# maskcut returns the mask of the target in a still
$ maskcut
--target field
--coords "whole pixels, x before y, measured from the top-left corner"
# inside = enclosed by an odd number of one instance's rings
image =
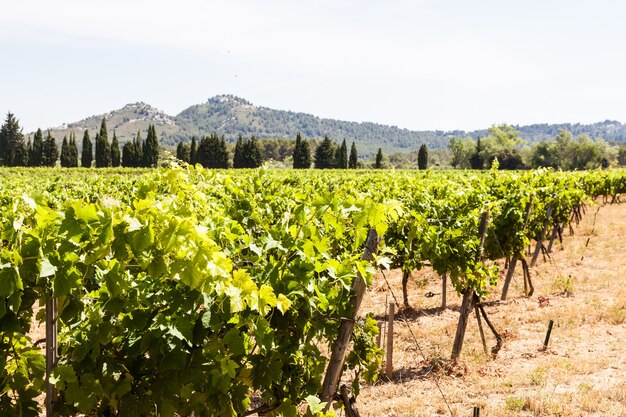
[[[0,407],[8,416],[31,417],[42,413],[42,393],[52,389],[49,408],[60,416],[215,416],[280,415],[333,416],[323,408],[346,382],[365,415],[464,415],[477,405],[485,415],[559,413],[577,415],[567,395],[601,399],[578,405],[612,413],[624,404],[619,351],[610,351],[623,339],[624,295],[616,284],[624,269],[614,269],[624,251],[624,215],[618,197],[626,191],[626,172],[618,170],[566,173],[543,170],[522,172],[316,171],[277,171],[271,170],[215,171],[175,165],[166,170],[76,170],[16,169],[0,171],[0,250]],[[403,278],[410,273],[405,292],[410,306],[400,311],[396,322],[394,372],[391,383],[381,374],[384,351],[377,346],[377,320],[384,319],[387,302],[403,302]],[[482,308],[505,342],[495,360],[484,355],[471,311]],[[549,236],[562,235],[549,259],[530,269],[536,293],[526,298],[519,274],[529,257],[524,254],[528,246],[547,249]],[[498,302],[507,259],[518,265],[507,302]],[[448,275],[448,309],[438,310],[441,274]],[[556,322],[548,352],[537,351],[550,318]],[[402,319],[411,325],[417,340],[411,339]],[[448,397],[448,411],[436,386]]]
[[[439,383],[455,416],[471,416],[473,407],[481,407],[481,416],[626,416],[626,356],[624,348],[626,337],[626,291],[623,286],[626,275],[626,207],[622,205],[604,205],[600,202],[597,221],[593,224],[596,207],[590,208],[572,237],[568,235],[547,262],[540,261],[532,273],[536,291],[532,297],[524,297],[521,271],[516,274],[509,301],[498,302],[500,286],[486,301],[487,309],[495,326],[506,334],[504,346],[495,361],[484,355],[475,319],[471,318],[466,343],[464,361],[450,373],[435,367],[447,363],[458,315],[459,298],[454,294],[446,311],[439,310],[440,297],[427,298],[423,296],[426,292],[440,293],[441,278],[429,270],[415,271],[411,277],[410,301],[415,310],[409,309],[398,315],[395,327],[394,372],[392,381],[383,380],[363,389],[357,403],[363,416],[419,416],[450,415],[434,381]],[[384,317],[387,301],[393,299],[383,278],[380,274],[365,299],[363,309]],[[395,295],[401,294],[401,273],[395,271],[387,275]],[[550,319],[555,321],[548,351],[540,352]],[[403,317],[414,332],[425,357],[421,355],[409,333]],[[493,339],[488,339],[488,346],[493,345]]]

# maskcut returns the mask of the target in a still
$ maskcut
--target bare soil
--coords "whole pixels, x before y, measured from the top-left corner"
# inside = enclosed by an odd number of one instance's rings
[[[472,416],[474,407],[480,407],[480,416],[626,416],[626,205],[604,205],[599,201],[597,206],[588,207],[582,222],[574,227],[574,234],[565,233],[563,244],[556,242],[550,259],[540,259],[531,272],[535,293],[530,297],[524,297],[522,269],[519,263],[506,302],[500,302],[501,285],[493,289],[484,304],[487,314],[496,328],[504,337],[504,344],[496,359],[484,353],[475,316],[471,313],[460,362],[455,365],[449,359],[459,314],[460,299],[448,285],[448,308],[441,310],[441,278],[428,268],[413,272],[409,286],[410,308],[397,311],[394,328],[393,371],[391,380],[383,376],[375,385],[363,387],[356,403],[362,416]],[[362,313],[371,312],[384,321],[389,303],[396,299],[402,304],[401,271],[390,271],[378,276],[363,300]],[[550,319],[554,324],[548,350],[541,351]],[[495,344],[495,339],[483,321],[488,348]],[[429,292],[438,294],[429,298],[423,296]]]

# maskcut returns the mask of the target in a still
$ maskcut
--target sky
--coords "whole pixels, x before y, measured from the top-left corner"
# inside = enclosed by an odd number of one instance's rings
[[[588,1],[534,0],[413,0],[373,1],[341,0],[223,0],[110,0],[0,1],[0,113],[14,112],[26,132],[60,125],[119,108],[130,102],[144,101],[172,115],[219,94],[235,94],[256,105],[357,122],[369,121],[414,130],[475,130],[501,123],[517,124],[578,122],[591,123],[608,119],[626,122],[626,55],[624,51],[626,2],[605,0]]]

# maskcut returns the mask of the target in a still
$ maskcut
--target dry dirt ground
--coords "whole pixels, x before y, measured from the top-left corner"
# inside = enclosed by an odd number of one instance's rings
[[[503,347],[495,360],[484,353],[475,316],[471,313],[460,362],[451,368],[449,359],[459,314],[460,298],[448,286],[448,309],[440,310],[440,295],[427,298],[424,293],[441,293],[441,278],[427,268],[412,273],[408,299],[413,308],[395,314],[393,373],[391,380],[383,376],[375,385],[363,387],[356,403],[362,416],[472,416],[474,407],[480,407],[480,416],[626,416],[626,205],[603,205],[599,201],[597,206],[587,208],[587,213],[572,235],[566,233],[562,245],[557,241],[550,260],[540,259],[531,272],[535,292],[530,298],[523,295],[522,267],[518,264],[507,302],[499,302],[501,287],[493,288],[484,308],[497,330],[505,336]],[[386,273],[392,292],[380,274],[366,295],[361,310],[384,318],[393,292],[402,303],[401,276],[399,270]],[[554,324],[548,350],[540,352],[550,319]],[[488,348],[495,344],[493,336],[485,326]],[[409,327],[416,336],[417,344],[410,334]]]

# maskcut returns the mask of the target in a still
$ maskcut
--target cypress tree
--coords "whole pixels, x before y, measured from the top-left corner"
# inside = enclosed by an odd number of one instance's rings
[[[27,149],[19,122],[11,112],[8,112],[5,122],[0,129],[0,165],[17,166],[26,166],[28,163],[28,149]]]
[[[114,133],[111,145],[111,163],[112,167],[119,167],[121,163],[121,156],[120,151],[119,144],[118,140],[116,136],[116,132],[114,130]]]
[[[143,166],[156,168],[158,165],[159,152],[158,145],[158,140],[156,135],[156,131],[154,125],[150,124],[148,128],[148,132],[146,141],[144,146],[143,153]]]
[[[347,147],[345,139],[344,139],[340,147],[339,148],[339,156],[338,161],[337,168],[343,169],[347,169],[348,167],[348,158]]]
[[[302,149],[302,141],[300,133],[298,131],[296,138],[294,149],[292,156],[293,162],[293,167],[294,169],[298,169],[302,168],[300,165],[301,160],[302,156],[301,157]]]
[[[418,154],[418,168],[421,170],[426,170],[428,166],[428,149],[426,144],[422,144],[419,149]]]
[[[240,133],[237,140],[237,141],[235,145],[233,159],[233,168],[244,168],[243,159],[243,139]]]
[[[471,155],[469,159],[470,165],[472,169],[483,169],[484,162],[482,154],[482,146],[480,137],[478,137],[477,140],[475,152]]]
[[[243,163],[245,168],[256,168],[262,166],[263,160],[262,153],[258,142],[254,135],[251,138],[243,143],[243,150],[242,154],[243,158]]]
[[[324,169],[333,168],[335,163],[335,152],[333,143],[326,134],[323,140],[317,147],[315,151],[315,168]]]
[[[30,134],[28,138],[28,139],[25,146],[26,146],[27,156],[28,154],[28,159],[27,166],[31,167],[30,162],[30,157],[32,153],[32,145],[30,137]]]
[[[351,148],[348,165],[348,168],[352,169],[356,169],[358,160],[357,150],[354,142],[353,141]]]
[[[133,167],[135,163],[135,152],[134,139],[133,141],[129,141],[124,144],[122,150],[122,166],[127,167]]]
[[[143,143],[141,139],[140,130],[138,130],[137,135],[135,139],[134,146],[134,158],[131,166],[134,167],[142,167],[143,165],[143,161],[144,147]]]
[[[42,153],[43,145],[43,135],[41,129],[38,129],[34,136],[32,146],[29,151],[29,166],[34,167],[41,166]]]
[[[381,169],[382,167],[383,154],[381,148],[379,148],[376,156],[375,165],[375,169]]]
[[[177,158],[181,161],[188,163],[190,163],[190,150],[189,146],[181,141],[177,146],[176,155]]]
[[[91,167],[93,159],[93,150],[92,143],[90,139],[88,130],[85,129],[82,142],[81,165],[82,167],[89,168]]]
[[[311,166],[311,154],[309,142],[306,140],[302,140],[301,144],[300,161],[300,167],[303,169],[309,169]]]
[[[197,145],[196,138],[197,137],[193,136],[192,137],[190,148],[190,162],[193,166],[194,165],[198,162],[197,157]]]
[[[296,136],[296,144],[293,149],[293,167],[299,169],[306,169],[311,167],[311,148],[309,147],[309,143],[300,136],[300,131]]]
[[[69,167],[71,166],[69,144],[66,136],[64,136],[61,149],[60,159],[60,163],[62,167]]]
[[[108,136],[107,132],[106,121],[103,117],[101,124],[100,133],[96,135],[95,157],[96,167],[100,168],[111,167],[111,150],[110,145],[108,141]]]
[[[305,139],[303,141],[299,132],[296,137],[296,143],[294,147],[293,156],[293,168],[300,169],[306,169],[310,168],[311,164],[311,159],[309,143]]]
[[[341,148],[338,144],[335,148],[335,153],[334,168],[340,168],[341,158]]]
[[[8,138],[5,132],[6,128],[6,123],[0,127],[0,166],[6,166],[10,165],[11,158],[10,149]],[[9,111],[7,118],[12,115]]]
[[[69,145],[70,161],[70,167],[78,167],[78,153],[75,134],[73,131],[70,135]]]
[[[59,153],[57,145],[55,139],[51,135],[50,131],[48,131],[46,138],[43,143],[42,154],[42,166],[52,167],[56,165],[56,162],[59,157]]]
[[[196,154],[196,158],[198,163],[207,168],[228,168],[228,153],[224,137],[219,138],[216,133],[212,133],[211,135],[202,139],[199,144]]]

